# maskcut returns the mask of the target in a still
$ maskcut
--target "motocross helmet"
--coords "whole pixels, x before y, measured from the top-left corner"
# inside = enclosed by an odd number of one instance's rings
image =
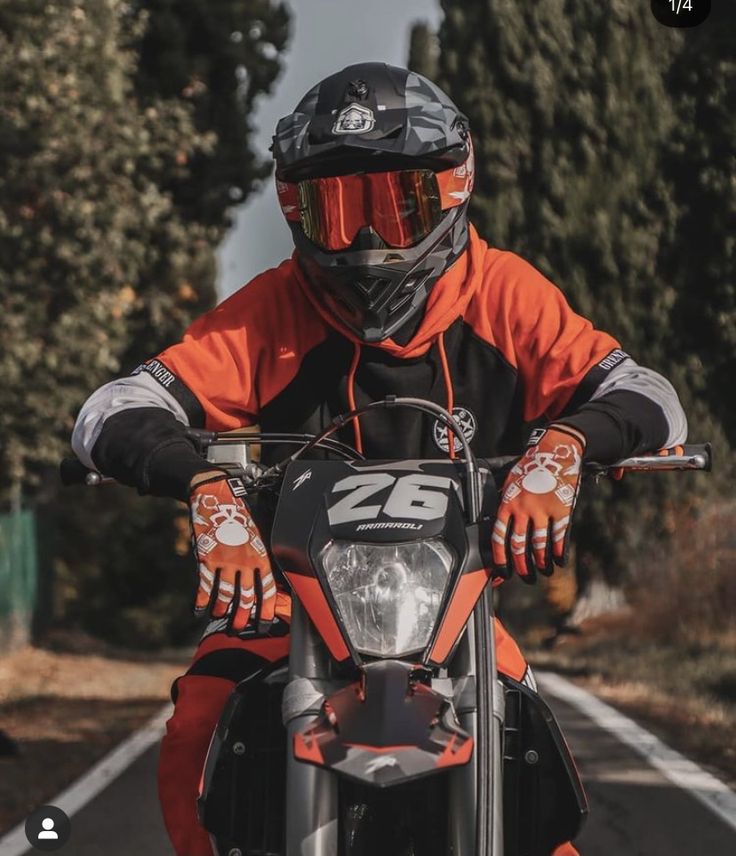
[[[325,78],[304,96],[292,114],[278,121],[273,141],[278,199],[293,235],[298,262],[312,291],[331,313],[365,343],[388,339],[411,320],[419,320],[433,285],[466,248],[468,241],[467,205],[473,182],[473,151],[466,117],[435,84],[415,72],[381,63],[360,63]]]

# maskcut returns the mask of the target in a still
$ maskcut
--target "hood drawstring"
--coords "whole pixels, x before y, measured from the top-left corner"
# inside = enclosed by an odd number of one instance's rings
[[[454,392],[451,375],[445,347],[444,331],[439,333],[436,339],[446,390],[447,397],[446,408],[450,414],[453,414],[454,404]],[[355,391],[355,378],[361,354],[361,346],[359,342],[355,342],[353,355],[347,379],[347,397],[349,410],[356,410]],[[362,433],[359,419],[356,415],[352,420],[353,424],[355,447],[358,452],[363,453]],[[455,437],[448,427],[447,431],[448,443],[448,452],[451,459],[455,459],[455,451],[454,447]]]
[[[355,377],[361,354],[361,345],[357,340],[354,344],[354,351],[352,360],[347,379],[347,394],[348,406],[351,411],[356,409],[354,390],[355,384]],[[363,452],[362,436],[359,417],[354,417],[352,421],[353,425],[355,443],[355,447],[358,452],[362,454]]]
[[[449,365],[445,348],[444,337],[444,330],[438,334],[437,342],[447,394],[447,409],[450,414],[453,414],[454,402],[454,393]],[[455,459],[455,452],[454,445],[456,437],[447,427],[448,451],[450,459]]]

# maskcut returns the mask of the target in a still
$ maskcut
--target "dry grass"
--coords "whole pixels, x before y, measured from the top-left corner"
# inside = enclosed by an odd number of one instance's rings
[[[0,660],[0,709],[5,709],[9,704],[22,702],[39,696],[80,700],[88,699],[129,700],[148,698],[166,699],[171,681],[181,672],[182,661],[160,660],[154,655],[150,659],[128,660],[95,655],[57,653],[47,650],[28,647]]]
[[[736,501],[722,501],[709,506],[698,515],[671,514],[671,539],[666,560],[659,556],[643,556],[634,564],[632,577],[635,581],[628,593],[634,617],[634,630],[643,638],[674,644],[717,644],[725,638],[736,639]]]
[[[30,647],[0,659],[0,727],[20,745],[18,757],[0,757],[0,834],[24,818],[36,807],[51,798],[80,775],[96,761],[154,714],[168,700],[170,684],[185,668],[186,656],[176,652],[168,656],[138,656],[104,648],[82,637],[64,638],[64,653]]]

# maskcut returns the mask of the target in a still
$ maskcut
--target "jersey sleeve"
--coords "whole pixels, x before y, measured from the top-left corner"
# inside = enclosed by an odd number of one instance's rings
[[[248,347],[247,330],[238,328],[239,313],[224,304],[192,323],[182,341],[143,363],[129,376],[112,381],[97,389],[85,402],[78,415],[72,437],[72,448],[83,463],[125,484],[137,487],[140,493],[174,497],[187,501],[191,477],[212,467],[200,456],[186,427],[226,430],[251,424],[258,411],[254,388],[253,350]]]
[[[194,322],[187,330],[181,342],[166,349],[150,362],[161,365],[175,377],[185,397],[189,394],[199,403],[203,428],[215,431],[231,430],[255,424],[263,408],[292,381],[305,354],[327,336],[326,326],[311,308],[305,296],[295,285],[293,261],[289,260],[278,268],[263,273],[238,292]],[[147,363],[141,371],[149,371]]]
[[[239,317],[241,313],[231,311],[226,302],[198,319],[189,327],[181,341],[163,351],[154,359],[143,364],[138,371],[173,380],[167,389],[183,404],[189,401],[189,422],[195,427],[203,427],[215,431],[231,430],[253,424],[257,419],[259,408],[256,392],[255,374],[258,361],[258,337]]]
[[[624,457],[683,442],[687,435],[687,421],[676,392],[667,379],[648,367],[638,365],[609,334],[594,328],[590,322],[573,311],[560,290],[528,263],[511,253],[500,253],[496,258],[489,316],[493,319],[494,337],[506,359],[516,368],[523,402],[523,419],[529,422],[543,418],[573,425],[587,437],[586,458],[610,464]]]
[[[503,253],[497,262],[496,281],[491,296],[494,305],[491,310],[499,347],[509,361],[516,367],[523,394],[523,413],[525,421],[534,421],[540,418],[555,419],[576,404],[588,401],[608,372],[625,359],[626,355],[612,336],[594,328],[591,322],[573,311],[561,291],[531,265],[513,253]]]
[[[309,320],[292,287],[290,261],[276,269],[263,273],[226,301],[194,322],[180,341],[138,367],[131,376],[112,381],[95,391],[82,406],[73,431],[72,445],[81,462],[136,488],[141,492],[186,499],[192,474],[210,466],[200,457],[186,427],[225,431],[255,424],[264,405],[291,381],[303,354],[325,335],[322,324]]]

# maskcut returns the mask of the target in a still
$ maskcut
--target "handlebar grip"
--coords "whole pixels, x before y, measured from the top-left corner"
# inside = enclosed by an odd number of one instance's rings
[[[629,457],[606,467],[593,463],[588,466],[593,470],[601,470],[620,469],[626,471],[636,471],[697,470],[710,472],[712,468],[712,450],[710,442],[705,444],[688,444],[660,450],[654,453]]]
[[[95,471],[87,468],[76,458],[65,458],[60,463],[59,470],[61,481],[64,486],[83,485],[97,485],[102,479],[101,475]]]
[[[686,457],[702,457],[704,462],[702,469],[708,472],[712,470],[713,455],[712,454],[712,446],[709,442],[705,444],[686,444],[682,446],[683,452]]]

